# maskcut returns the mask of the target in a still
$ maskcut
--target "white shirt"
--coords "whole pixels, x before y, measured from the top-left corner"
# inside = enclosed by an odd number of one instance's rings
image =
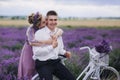
[[[62,48],[64,48],[62,37],[63,36],[58,37],[57,42],[58,42],[58,46],[55,48],[54,49],[52,45],[37,46],[33,46],[33,59],[36,60],[37,59],[41,61],[45,61],[49,59],[57,59],[59,54],[60,54],[64,55],[66,51]],[[44,28],[39,30],[35,33],[35,40],[39,40],[38,41],[42,40],[43,42],[43,40],[47,40],[51,38],[51,36],[50,38],[51,33],[50,29],[47,27]],[[57,29],[56,27],[54,33],[58,30]]]

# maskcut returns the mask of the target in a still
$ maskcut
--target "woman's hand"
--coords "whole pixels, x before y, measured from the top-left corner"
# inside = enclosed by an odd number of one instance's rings
[[[51,36],[53,36],[57,38],[60,36],[62,36],[63,32],[63,30],[59,28],[57,32],[56,33]]]
[[[63,30],[59,28],[56,34],[55,35],[57,38],[63,34]]]

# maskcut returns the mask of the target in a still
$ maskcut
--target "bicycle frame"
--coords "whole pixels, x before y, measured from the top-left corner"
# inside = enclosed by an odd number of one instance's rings
[[[87,76],[86,75],[90,75],[95,69],[94,67],[95,67],[94,63],[96,63],[93,61],[98,59],[96,58],[100,55],[98,53],[94,54],[90,48],[91,47],[85,46],[87,47],[81,47],[80,50],[87,49],[89,50],[89,56],[90,60],[88,65],[77,78],[76,80],[80,80],[78,79],[85,73],[87,74],[84,76],[83,80],[86,80]],[[87,71],[88,71],[88,72],[87,73]]]
[[[92,48],[91,50],[91,48],[87,46],[85,47],[81,47],[80,50],[87,49],[89,50],[89,60],[90,58],[89,63],[88,65],[77,78],[76,80],[79,80],[84,73],[85,75],[83,78],[83,80],[87,80],[87,78],[90,74],[91,76],[91,78],[94,79],[100,80],[100,68],[102,67],[104,68],[108,67],[106,68],[111,68],[115,70],[114,68],[108,66],[109,62],[109,55],[103,54],[104,53],[99,53],[94,49],[96,48]]]

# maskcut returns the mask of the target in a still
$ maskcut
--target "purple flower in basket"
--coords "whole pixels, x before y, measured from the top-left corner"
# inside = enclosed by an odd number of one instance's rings
[[[109,43],[107,41],[103,40],[101,43],[95,46],[96,51],[100,53],[107,53],[107,54],[111,51],[111,47]]]

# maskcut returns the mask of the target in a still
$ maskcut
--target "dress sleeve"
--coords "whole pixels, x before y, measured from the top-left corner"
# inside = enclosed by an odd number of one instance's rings
[[[29,27],[26,32],[28,42],[31,43],[32,42],[36,42],[34,38],[34,29],[31,27]]]

